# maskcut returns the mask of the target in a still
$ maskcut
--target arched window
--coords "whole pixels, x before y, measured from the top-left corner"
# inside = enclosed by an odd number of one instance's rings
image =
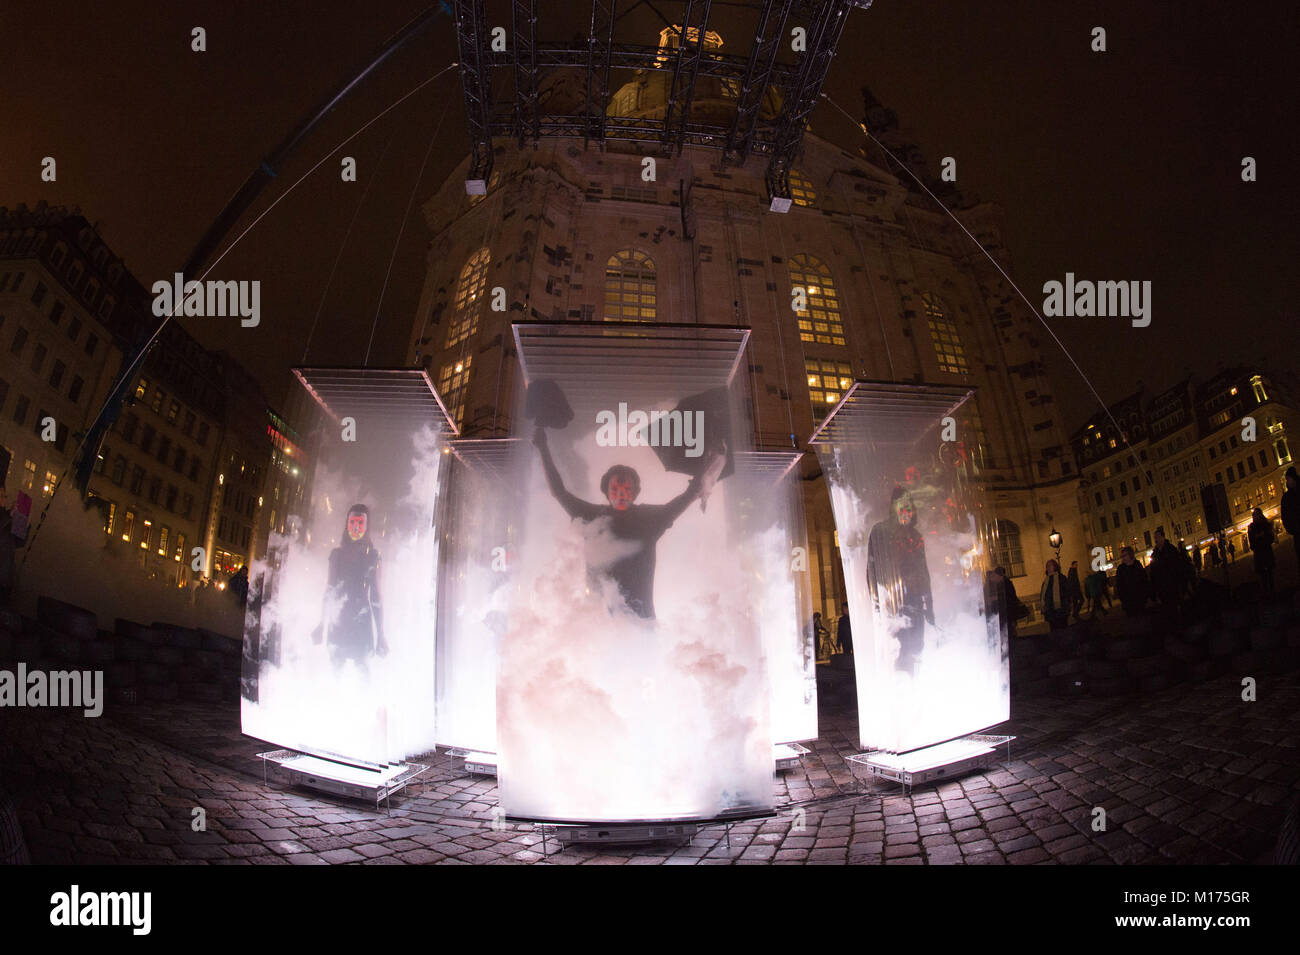
[[[1013,522],[1005,520],[996,520],[994,529],[993,538],[990,543],[994,566],[1005,567],[1007,576],[1011,578],[1025,576],[1025,572],[1019,526]]]
[[[490,251],[483,247],[472,255],[460,272],[453,304],[453,315],[449,325],[446,347],[450,348],[466,340],[477,331],[480,304],[485,292]]]
[[[940,371],[964,375],[969,371],[963,345],[960,340],[956,326],[946,313],[942,300],[930,293],[922,292],[921,298]]]
[[[798,170],[792,168],[789,173],[789,183],[791,200],[797,205],[808,207],[812,206],[817,197],[815,189],[811,181]]]
[[[648,255],[636,249],[624,249],[612,255],[606,263],[605,284],[604,320],[621,322],[652,321],[657,317],[657,282],[655,265]]]
[[[796,313],[801,340],[805,342],[844,346],[845,342],[843,322],[837,290],[829,270],[820,260],[808,255],[797,254],[789,258],[788,267],[792,289],[801,290],[805,307]]]

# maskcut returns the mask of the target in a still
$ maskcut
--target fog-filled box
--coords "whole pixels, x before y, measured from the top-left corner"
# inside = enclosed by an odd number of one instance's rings
[[[851,644],[857,685],[860,743],[866,749],[906,752],[992,726],[1009,718],[1009,682],[1005,632],[986,595],[981,503],[963,461],[960,407],[971,393],[964,389],[856,382],[812,437],[829,487],[850,608]]]
[[[252,565],[245,633],[245,664],[241,714],[244,733],[285,747],[365,765],[384,765],[433,748],[435,741],[435,648],[440,501],[449,424],[435,393],[421,372],[354,369],[302,369],[298,377],[327,411],[314,444],[311,492],[305,513],[290,516],[285,534],[271,534],[267,556]]]
[[[518,449],[511,466],[516,514],[506,627],[500,643],[497,720],[501,804],[510,817],[583,822],[689,819],[765,810],[771,805],[773,764],[768,681],[762,624],[763,580],[754,571],[754,550],[764,545],[759,524],[748,515],[746,470],[736,465],[751,443],[738,367],[748,333],[704,326],[638,326],[622,329],[515,325],[524,382],[513,423]],[[767,536],[788,560],[788,537],[783,530]]]

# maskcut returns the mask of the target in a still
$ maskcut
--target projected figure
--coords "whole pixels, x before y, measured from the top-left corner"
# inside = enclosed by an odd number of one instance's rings
[[[317,642],[325,635],[332,660],[337,666],[350,659],[364,668],[373,654],[387,655],[388,649],[383,632],[379,580],[380,554],[368,537],[368,508],[358,503],[349,509],[343,541],[330,553],[327,589],[322,623],[312,634]],[[331,622],[330,610],[336,611]]]
[[[539,450],[547,482],[552,494],[569,515],[593,526],[593,530],[606,530],[613,539],[631,544],[631,551],[600,570],[616,583],[627,607],[642,618],[655,618],[653,598],[657,541],[696,498],[706,501],[726,462],[725,444],[706,452],[705,465],[680,495],[663,505],[635,504],[640,488],[640,478],[635,469],[625,465],[614,465],[602,476],[600,487],[609,504],[601,505],[578,499],[565,488],[551,456],[544,427],[538,426],[533,440]]]
[[[877,612],[883,611],[887,618],[898,621],[894,635],[901,643],[895,666],[896,670],[915,675],[915,667],[923,646],[926,622],[934,624],[933,600],[923,538],[915,526],[917,514],[910,495],[903,487],[895,487],[890,498],[891,517],[876,524],[869,534],[867,563],[868,585]]]

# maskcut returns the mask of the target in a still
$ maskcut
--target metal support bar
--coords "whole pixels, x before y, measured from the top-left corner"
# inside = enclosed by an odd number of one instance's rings
[[[586,61],[586,90],[584,146],[592,139],[603,145],[605,134],[605,119],[609,90],[609,79],[612,62],[615,0],[609,0],[608,4],[600,0],[592,0],[591,14]]]
[[[777,51],[785,35],[785,24],[794,0],[765,0],[756,29],[755,38],[738,91],[737,110],[723,148],[723,162],[743,163],[749,155],[763,102],[777,66]]]
[[[467,180],[488,180],[493,160],[490,129],[491,105],[491,85],[488,70],[488,38],[483,0],[455,0],[456,29],[460,70],[471,149],[471,159]]]
[[[694,95],[696,79],[704,51],[711,0],[688,0],[681,24],[663,126],[662,141],[665,149],[680,155],[683,147],[682,139],[686,128]],[[699,23],[694,22],[697,15]]]
[[[540,137],[538,109],[538,74],[536,44],[537,0],[514,0],[512,7],[512,43],[515,83],[514,131],[521,149],[529,139],[535,147]]]
[[[821,89],[847,19],[852,0],[823,0],[812,22],[808,50],[801,59],[801,66],[791,86],[784,90],[783,107],[775,135],[767,173],[768,190],[772,198],[789,199],[789,171],[799,147],[810,116],[817,103]]]

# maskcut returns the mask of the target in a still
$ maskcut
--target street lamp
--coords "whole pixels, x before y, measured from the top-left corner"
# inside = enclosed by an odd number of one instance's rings
[[[1062,536],[1054,527],[1049,534],[1049,545],[1056,551],[1056,559],[1059,567],[1060,559],[1060,550],[1062,542]]]

